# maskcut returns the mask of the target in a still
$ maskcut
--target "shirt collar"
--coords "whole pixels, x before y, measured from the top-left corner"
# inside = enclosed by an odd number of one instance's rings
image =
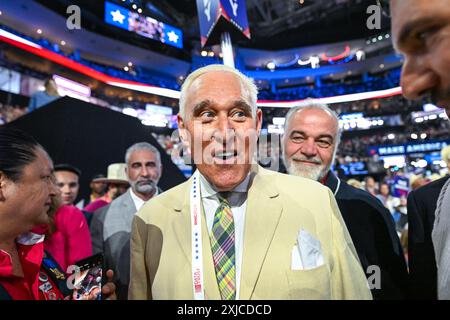
[[[218,192],[208,181],[199,171],[200,181],[201,193],[201,197],[204,198],[214,197]],[[235,192],[244,193],[248,192],[248,189],[250,181],[250,172],[243,181],[230,192]]]
[[[37,272],[39,270],[44,254],[44,246],[43,242],[45,238],[45,235],[42,235],[31,232],[28,232],[16,238],[17,249],[21,263],[25,273],[26,266],[32,266],[32,269]],[[0,277],[11,277],[13,274],[13,269],[11,257],[6,251],[0,250]]]
[[[137,210],[138,210],[147,202],[141,199],[141,198],[137,196],[132,188],[130,188],[130,195],[135,205]],[[159,194],[159,190],[157,187],[156,190],[152,198],[158,195]]]

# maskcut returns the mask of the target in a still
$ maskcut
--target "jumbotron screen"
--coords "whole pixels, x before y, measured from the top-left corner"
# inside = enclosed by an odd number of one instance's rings
[[[109,2],[105,0],[105,13],[104,18],[106,23],[110,24],[128,31],[136,33],[144,37],[152,39],[181,49],[183,45],[183,35],[181,30],[172,26],[159,21],[153,18],[139,14],[128,9]]]

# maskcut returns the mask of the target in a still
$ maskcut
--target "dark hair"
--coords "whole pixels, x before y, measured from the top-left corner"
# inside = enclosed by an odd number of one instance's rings
[[[66,171],[71,172],[78,176],[79,178],[81,175],[81,170],[77,168],[72,165],[68,164],[58,164],[54,166],[54,172],[62,171]]]
[[[21,130],[9,126],[7,127],[0,127],[0,171],[9,179],[15,182],[21,178],[24,167],[33,162],[37,157],[35,152],[38,147],[42,148],[40,145],[32,136]]]

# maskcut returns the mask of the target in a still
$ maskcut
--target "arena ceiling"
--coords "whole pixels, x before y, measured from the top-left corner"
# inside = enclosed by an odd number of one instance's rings
[[[387,0],[245,0],[251,33],[251,40],[240,40],[239,45],[243,47],[268,50],[276,50],[353,40],[364,38],[390,30],[390,19],[386,14],[382,14],[381,25],[381,30],[371,30],[366,27],[366,22],[369,16],[366,9],[370,6],[381,2],[382,8],[387,8]],[[173,24],[184,31],[185,49],[188,52],[197,46],[200,38],[199,27],[197,16],[196,0],[109,0],[129,7],[132,3],[144,9],[144,14],[158,18],[165,22]],[[58,11],[62,12],[68,4],[78,4],[83,8],[83,12],[87,11],[92,14],[89,19],[97,17],[98,22],[102,21],[103,1],[79,0],[56,0],[50,1],[38,0],[41,4]]]

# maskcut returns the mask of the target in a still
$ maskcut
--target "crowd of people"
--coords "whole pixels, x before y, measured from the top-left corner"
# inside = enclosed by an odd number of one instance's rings
[[[210,65],[191,72],[181,87],[178,122],[181,145],[195,163],[196,170],[190,179],[169,190],[160,190],[157,184],[164,172],[158,150],[148,142],[136,142],[126,150],[123,163],[111,163],[106,177],[97,175],[91,179],[92,194],[80,208],[75,208],[82,171],[71,164],[54,164],[49,154],[32,136],[11,126],[0,127],[0,299],[49,300],[70,299],[71,292],[66,280],[71,265],[96,253],[103,254],[107,280],[101,291],[102,297],[108,299],[211,299],[218,300],[317,299],[355,300],[388,299],[450,299],[450,174],[431,182],[419,177],[413,181],[400,172],[380,181],[367,177],[364,182],[343,180],[332,170],[342,137],[337,113],[326,105],[308,101],[288,111],[279,149],[270,150],[277,159],[280,153],[287,174],[265,169],[253,160],[262,123],[262,110],[257,108],[257,88],[253,81],[234,68],[223,65]],[[402,74],[403,95],[409,100],[429,95],[433,102],[450,114],[450,78],[449,47],[450,9],[446,1],[409,1],[391,0],[393,45],[406,56]],[[413,28],[424,28],[428,41],[418,40]],[[441,151],[443,160],[450,164],[450,146]],[[175,144],[161,137],[160,141],[173,151]],[[441,21],[429,30],[429,21]],[[438,46],[431,47],[434,39],[440,39]],[[87,298],[98,299],[99,291]],[[407,243],[407,256],[402,250]]]
[[[176,79],[167,79],[169,77],[159,76],[152,72],[141,67],[134,67],[128,66],[128,71],[125,70],[112,65],[107,65],[85,59],[81,57],[80,53],[76,50],[70,52],[62,48],[56,43],[54,43],[42,36],[36,39],[18,32],[4,25],[0,25],[1,28],[26,39],[36,43],[47,49],[64,56],[89,67],[95,70],[106,74],[110,76],[144,83],[170,89],[179,90],[180,86]]]
[[[0,102],[0,126],[16,119],[23,115],[27,112],[27,108],[22,106],[4,104]]]
[[[394,70],[384,72],[380,74],[369,77],[349,80],[344,79],[328,83],[324,83],[319,86],[313,84],[281,88],[277,88],[276,91],[262,90],[259,94],[259,100],[289,101],[298,100],[309,98],[315,98],[328,97],[349,94],[390,89],[399,85],[399,69],[394,69]]]

